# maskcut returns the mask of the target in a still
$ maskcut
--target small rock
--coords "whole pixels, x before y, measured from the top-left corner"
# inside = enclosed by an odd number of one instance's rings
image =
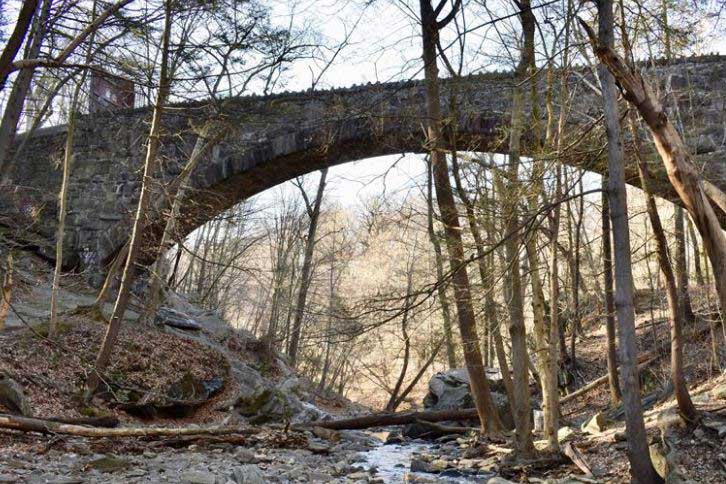
[[[248,464],[235,468],[232,472],[231,480],[236,484],[265,484],[267,481],[259,468],[256,465]]]
[[[19,478],[15,476],[8,474],[0,474],[0,483],[14,483],[19,482]]]
[[[324,444],[316,442],[310,442],[307,447],[313,454],[324,455],[329,454],[331,450],[330,447]]]
[[[410,473],[411,474],[406,474],[404,478],[404,482],[411,484],[434,484],[439,482],[438,478],[421,475]]]
[[[597,435],[603,432],[607,427],[607,421],[605,416],[602,412],[598,412],[589,419],[586,423],[582,425],[581,430],[586,433]]]
[[[368,473],[363,471],[359,471],[348,475],[346,477],[350,480],[358,481],[361,480],[368,482],[370,477]]]
[[[102,456],[87,463],[86,468],[101,471],[99,472],[110,473],[125,470],[132,465],[129,461],[112,456]]]
[[[332,442],[338,442],[342,439],[340,433],[334,430],[324,428],[322,427],[316,426],[311,430],[315,436],[319,438],[328,440]]]
[[[140,477],[145,476],[148,472],[144,469],[138,468],[129,471],[126,474],[127,477]]]
[[[331,477],[326,474],[318,472],[311,472],[308,476],[309,481],[317,483],[320,482],[322,483],[331,481],[332,479]]]
[[[216,475],[209,472],[191,471],[181,473],[180,477],[180,482],[187,484],[216,484]]]
[[[515,484],[511,481],[510,481],[498,476],[496,476],[486,481],[486,484]]]
[[[238,447],[235,452],[236,459],[239,463],[244,464],[250,464],[258,462],[256,455],[253,451],[247,448],[242,447]]]
[[[405,440],[402,435],[401,435],[397,433],[391,433],[386,439],[384,443],[384,445],[391,445],[400,444],[405,442]]]
[[[413,472],[429,473],[436,472],[429,463],[421,459],[415,458],[411,460],[410,471]]]
[[[694,437],[698,439],[702,439],[705,437],[705,433],[703,429],[699,427],[700,428],[696,428],[693,432]]]

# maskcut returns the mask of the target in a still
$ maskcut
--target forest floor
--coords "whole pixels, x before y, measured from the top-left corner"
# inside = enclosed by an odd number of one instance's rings
[[[562,442],[577,448],[594,473],[586,477],[573,463],[532,462],[514,466],[507,464],[508,441],[451,435],[433,442],[407,441],[383,445],[392,428],[355,431],[294,430],[289,421],[254,425],[230,408],[238,389],[228,384],[183,415],[140,415],[149,399],[120,406],[117,394],[84,404],[79,394],[105,327],[102,321],[67,310],[93,301],[93,293],[76,280],[66,281],[62,297],[64,313],[58,342],[47,340],[48,272],[42,261],[29,259],[19,266],[20,289],[14,294],[14,314],[6,331],[0,333],[0,370],[22,385],[32,416],[47,418],[117,417],[122,426],[152,425],[185,427],[223,424],[239,426],[240,432],[229,436],[147,438],[86,438],[64,435],[0,431],[0,482],[66,483],[81,482],[173,482],[196,483],[334,482],[511,482],[629,482],[623,418],[610,408],[606,384],[562,406]],[[705,424],[695,429],[678,425],[672,395],[663,391],[669,379],[669,327],[663,313],[646,311],[638,314],[638,336],[642,353],[655,352],[659,357],[642,373],[643,393],[648,403],[644,416],[650,437],[656,444],[665,440],[670,447],[669,464],[676,466],[684,480],[700,483],[726,483],[726,378],[713,363],[708,322],[702,322],[686,329],[685,361],[687,377],[696,407],[706,412]],[[134,311],[121,333],[109,376],[115,379],[114,391],[156,396],[185,377],[207,382],[230,373],[229,353],[250,368],[262,368],[259,347],[248,334],[216,326],[203,331],[217,346],[213,348],[172,329],[139,323]],[[605,328],[594,327],[578,340],[577,387],[605,374]],[[333,417],[362,414],[370,411],[345,399],[310,395],[309,402]],[[607,417],[598,431],[584,432],[580,426],[601,411]],[[281,383],[289,376],[283,364],[264,377]],[[719,324],[715,332],[719,348],[723,348],[723,332]],[[11,410],[0,405],[0,413]]]

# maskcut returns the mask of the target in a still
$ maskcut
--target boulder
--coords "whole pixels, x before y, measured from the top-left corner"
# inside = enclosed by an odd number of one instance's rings
[[[180,311],[162,306],[158,311],[154,321],[160,325],[164,325],[185,330],[193,330],[197,331],[203,329],[200,323],[188,315]]]
[[[162,394],[151,392],[145,394],[135,391],[122,393],[128,400],[121,406],[126,412],[140,417],[151,418],[158,416],[177,418],[186,417],[220,391],[224,386],[224,380],[220,376],[205,380],[194,377],[191,373],[187,372],[180,380],[170,385],[168,389]]]
[[[91,469],[106,473],[111,473],[126,470],[133,465],[127,460],[116,457],[112,455],[106,455],[90,461],[86,466],[87,469]]]
[[[435,410],[439,410],[463,408],[471,408],[474,406],[469,387],[470,382],[467,369],[459,368],[436,373],[429,382],[429,390],[423,401],[425,409]],[[490,388],[493,393],[504,393],[505,391],[501,374],[497,369],[486,368],[486,373]]]
[[[606,417],[603,412],[598,412],[582,425],[581,428],[582,431],[593,435],[597,435],[601,433],[607,429],[607,421]]]
[[[29,404],[24,394],[22,386],[8,375],[0,372],[0,404],[8,408],[11,413],[18,414],[25,416],[30,416],[30,411]]]
[[[475,406],[470,389],[468,372],[464,369],[454,369],[436,373],[429,382],[428,392],[423,400],[424,408],[430,411],[436,411],[456,409],[469,409]],[[503,385],[500,372],[495,369],[486,368],[487,376],[491,383],[490,388],[493,401],[505,429],[514,429],[514,424],[512,414],[507,398],[503,391]],[[410,424],[403,428],[403,436],[411,438],[419,438],[431,434],[431,429],[417,424]]]

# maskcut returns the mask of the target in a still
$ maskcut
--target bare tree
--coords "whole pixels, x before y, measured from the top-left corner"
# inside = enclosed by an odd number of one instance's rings
[[[156,169],[158,152],[160,143],[161,120],[170,90],[171,77],[169,72],[170,42],[171,28],[173,20],[172,0],[165,0],[164,9],[164,26],[161,42],[161,54],[158,92],[154,106],[145,159],[141,190],[132,229],[128,252],[114,308],[103,340],[96,359],[93,372],[89,375],[86,385],[86,398],[89,399],[97,389],[101,380],[101,376],[109,362],[131,294],[131,287],[136,271],[136,260],[140,250],[144,219],[149,201],[153,177]]]
[[[320,215],[321,206],[323,199],[328,169],[322,169],[315,198],[312,204],[311,204],[305,191],[301,184],[298,185],[304,199],[309,222],[307,234],[305,240],[305,247],[303,257],[303,261],[300,278],[300,287],[298,291],[293,323],[288,352],[288,356],[292,367],[296,366],[299,343],[301,336],[301,332],[307,297],[310,286],[314,252],[316,242],[318,222]]]
[[[427,130],[427,141],[431,156],[437,199],[446,234],[446,241],[452,272],[452,277],[465,362],[470,376],[473,397],[477,408],[483,432],[498,432],[501,428],[499,417],[494,407],[486,375],[484,369],[474,313],[468,276],[464,262],[464,253],[458,216],[449,177],[446,157],[440,146],[441,134],[441,112],[438,80],[437,49],[439,31],[453,19],[462,3],[458,0],[450,12],[442,20],[437,20],[447,2],[440,2],[435,9],[429,0],[420,0],[420,7],[426,92]]]
[[[624,173],[624,157],[620,129],[615,80],[606,67],[600,63],[598,70],[601,86],[607,138],[608,171],[609,179],[608,191],[614,243],[615,306],[617,311],[623,401],[628,439],[628,456],[633,480],[644,483],[663,482],[653,467],[650,457],[640,397],[640,386],[638,368],[633,299],[633,282],[625,180]],[[599,43],[611,50],[614,43],[614,28],[612,0],[600,0],[597,2]]]

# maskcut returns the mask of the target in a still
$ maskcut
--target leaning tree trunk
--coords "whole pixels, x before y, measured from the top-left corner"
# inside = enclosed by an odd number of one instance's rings
[[[651,132],[657,150],[664,164],[669,179],[693,219],[696,226],[700,233],[713,268],[721,311],[726,307],[726,237],[723,233],[720,223],[705,191],[701,176],[692,161],[691,156],[650,85],[637,70],[630,69],[619,55],[613,50],[612,46],[596,40],[590,27],[582,22],[593,44],[596,55],[618,81],[625,98],[638,110]]]
[[[431,155],[434,182],[439,207],[446,234],[446,240],[452,272],[452,276],[464,356],[471,383],[471,390],[484,433],[499,432],[501,428],[501,422],[494,406],[482,360],[466,265],[460,224],[450,181],[445,153],[438,146],[441,136],[441,121],[437,58],[436,52],[439,30],[454,17],[450,13],[444,21],[438,21],[430,0],[420,0],[426,95],[427,126],[427,140]],[[457,0],[452,13],[455,14],[461,2]]]
[[[411,309],[410,304],[412,293],[412,276],[411,272],[414,268],[408,267],[408,277],[407,288],[401,325],[401,329],[404,340],[404,357],[402,367],[395,385],[392,391],[388,402],[384,410],[391,412],[395,410],[398,404],[399,395],[407,374],[411,353],[411,341],[408,332],[409,313]]]
[[[86,399],[90,399],[100,383],[102,374],[109,362],[131,294],[131,287],[136,273],[135,266],[137,257],[140,251],[143,234],[144,219],[151,194],[152,180],[157,164],[157,156],[160,144],[162,116],[170,88],[169,66],[170,36],[172,20],[172,0],[166,0],[165,5],[165,23],[162,41],[161,67],[159,81],[159,87],[153,113],[149,135],[140,195],[130,237],[128,253],[112,315],[100,349],[96,359],[94,369],[89,375],[86,385]]]
[[[8,76],[11,71],[12,64],[27,35],[32,20],[37,8],[38,0],[24,0],[21,7],[12,33],[7,40],[5,47],[0,55],[0,91],[2,91]]]
[[[35,71],[32,66],[19,71],[12,84],[12,88],[6,101],[2,119],[0,123],[0,185],[6,184],[10,175],[9,157],[17,132],[19,122]],[[47,24],[50,14],[51,0],[43,0],[40,10],[35,16],[25,49],[24,55],[25,59],[34,59],[39,56],[42,44],[47,32]]]
[[[624,165],[624,160],[617,103],[617,94],[614,78],[601,63],[598,68],[602,91],[604,115],[606,124],[609,182],[609,201],[614,242],[615,278],[615,302],[618,318],[618,322],[623,399],[628,440],[628,454],[633,480],[643,484],[663,481],[653,467],[650,457],[640,397],[640,385],[637,364],[637,347],[633,299],[633,282]],[[611,49],[614,43],[614,29],[612,0],[600,0],[597,5],[598,9],[599,33],[600,43]]]

